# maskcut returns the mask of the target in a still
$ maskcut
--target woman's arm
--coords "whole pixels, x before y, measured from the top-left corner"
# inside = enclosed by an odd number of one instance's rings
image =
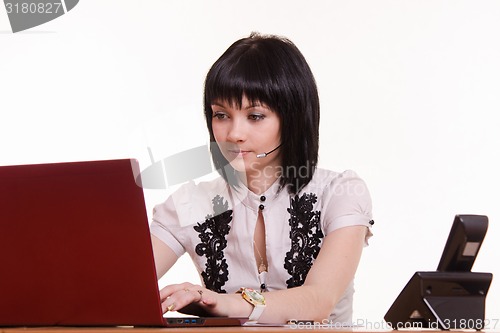
[[[338,229],[325,237],[318,256],[308,274],[303,286],[280,291],[265,293],[267,306],[258,322],[285,322],[291,319],[303,319],[320,321],[329,317],[337,303],[343,295],[347,287],[354,277],[361,255],[367,230],[366,226],[351,226]]]
[[[284,323],[291,319],[315,320],[320,321],[329,317],[336,304],[343,295],[348,285],[354,277],[361,255],[367,230],[366,226],[350,226],[335,230],[325,238],[318,256],[308,274],[304,285],[294,288],[264,293],[267,305],[259,320],[262,323]],[[216,315],[248,317],[253,309],[239,294],[218,294],[196,285],[186,283],[164,287],[161,292],[164,310],[178,310],[192,303],[196,303],[210,313]]]
[[[162,241],[154,235],[151,235],[151,238],[156,270],[158,279],[162,277],[174,264],[178,258],[174,251]]]

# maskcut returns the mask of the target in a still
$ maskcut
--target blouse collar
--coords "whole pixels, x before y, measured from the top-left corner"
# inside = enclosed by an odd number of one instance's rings
[[[257,194],[251,191],[245,186],[241,184],[230,189],[234,202],[235,207],[241,202],[247,207],[255,211],[262,210],[268,205],[270,205],[276,200],[277,200],[280,193],[280,177],[273,182],[273,183],[265,192],[261,194]],[[282,191],[286,191],[284,188]]]

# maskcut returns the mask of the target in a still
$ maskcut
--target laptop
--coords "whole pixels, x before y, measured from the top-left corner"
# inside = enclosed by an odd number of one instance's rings
[[[0,326],[174,326],[241,326],[246,318],[207,317],[164,318],[162,313],[147,216],[137,161],[132,159],[77,162],[11,166],[0,166]]]

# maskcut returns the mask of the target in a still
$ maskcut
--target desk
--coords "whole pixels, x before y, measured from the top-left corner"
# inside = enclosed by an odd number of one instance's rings
[[[241,327],[202,327],[170,328],[142,328],[122,327],[102,328],[104,327],[91,328],[57,327],[25,328],[0,328],[0,333],[171,333],[195,333],[216,332],[227,333],[231,332],[248,333],[276,333],[283,332],[314,331],[344,333],[382,333],[393,332],[388,330],[374,331],[370,331],[359,329],[340,329],[321,327],[315,329],[309,328],[275,327],[266,327],[245,326]],[[433,333],[437,332],[442,333],[442,331],[435,331],[425,330],[425,333]],[[423,331],[419,330],[415,330],[410,333],[422,333]]]

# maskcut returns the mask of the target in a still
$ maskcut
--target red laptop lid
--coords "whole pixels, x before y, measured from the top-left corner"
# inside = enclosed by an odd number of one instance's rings
[[[162,319],[148,223],[142,188],[135,183],[138,166],[135,160],[113,160],[105,161],[62,163],[0,167],[0,326],[39,326],[58,325],[81,326],[123,325],[162,325]]]

